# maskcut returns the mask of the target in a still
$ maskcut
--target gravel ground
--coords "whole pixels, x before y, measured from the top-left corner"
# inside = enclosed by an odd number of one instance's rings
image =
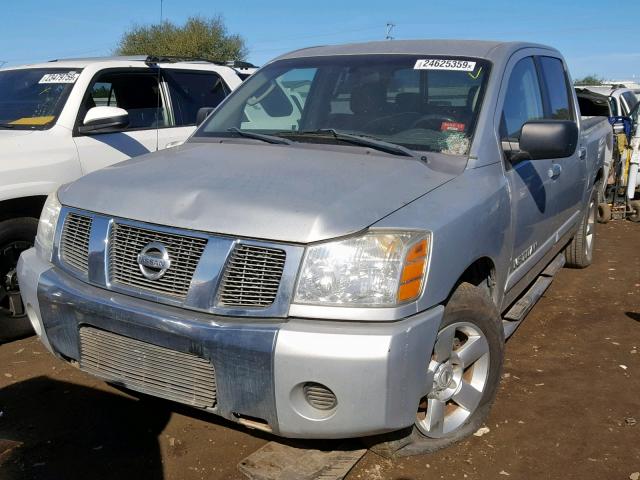
[[[348,479],[528,479],[638,479],[640,470],[640,260],[640,225],[624,222],[615,222],[599,226],[594,265],[586,270],[562,270],[546,294],[507,345],[503,379],[494,408],[486,424],[489,431],[436,454],[387,461],[369,451],[350,473]],[[164,401],[143,401],[112,388],[49,355],[34,337],[0,345],[0,479],[242,479],[236,467],[240,460],[274,438],[208,415]]]

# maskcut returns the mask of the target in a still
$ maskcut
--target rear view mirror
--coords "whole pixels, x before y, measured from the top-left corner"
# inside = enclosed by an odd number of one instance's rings
[[[197,111],[196,122],[196,126],[200,126],[208,116],[215,108],[216,107],[202,107]]]
[[[575,122],[567,120],[536,120],[527,122],[523,125],[519,141],[519,147],[522,152],[526,152],[532,160],[541,159],[566,158],[572,155],[576,149],[579,135],[578,128]]]
[[[109,106],[99,106],[88,109],[82,124],[78,129],[81,133],[95,133],[121,129],[126,127],[129,123],[129,119],[128,112],[121,108]]]

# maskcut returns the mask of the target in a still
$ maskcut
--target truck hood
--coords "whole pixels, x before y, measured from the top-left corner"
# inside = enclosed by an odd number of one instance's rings
[[[239,142],[235,143],[192,143],[136,158],[90,174],[60,190],[59,197],[62,204],[114,216],[158,224],[228,235],[297,243],[308,243],[341,236],[360,231],[420,196],[455,177],[458,172],[437,171],[416,158],[393,156],[362,148],[307,144],[289,146]]]

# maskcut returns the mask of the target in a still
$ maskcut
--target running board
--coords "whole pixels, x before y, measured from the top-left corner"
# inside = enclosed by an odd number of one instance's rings
[[[552,282],[555,275],[565,264],[565,258],[564,253],[559,253],[554,259],[545,269],[530,287],[508,311],[503,318],[503,325],[505,338],[510,337],[515,331]]]

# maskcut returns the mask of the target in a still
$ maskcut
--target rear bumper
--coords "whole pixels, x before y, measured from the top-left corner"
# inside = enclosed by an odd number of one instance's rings
[[[217,402],[209,411],[234,421],[249,418],[264,420],[272,432],[280,436],[303,438],[339,438],[370,435],[399,429],[412,424],[420,397],[424,395],[431,383],[427,377],[427,366],[444,309],[439,306],[401,321],[388,323],[376,322],[313,321],[291,318],[287,321],[222,317],[166,306],[101,289],[77,280],[43,260],[31,249],[23,254],[19,262],[18,273],[24,301],[34,328],[47,348],[62,359],[80,361],[79,327],[85,325],[185,353],[195,354],[210,361],[214,365],[217,387]],[[328,386],[337,396],[337,406],[330,412],[314,409],[301,393],[304,382],[316,382]]]

